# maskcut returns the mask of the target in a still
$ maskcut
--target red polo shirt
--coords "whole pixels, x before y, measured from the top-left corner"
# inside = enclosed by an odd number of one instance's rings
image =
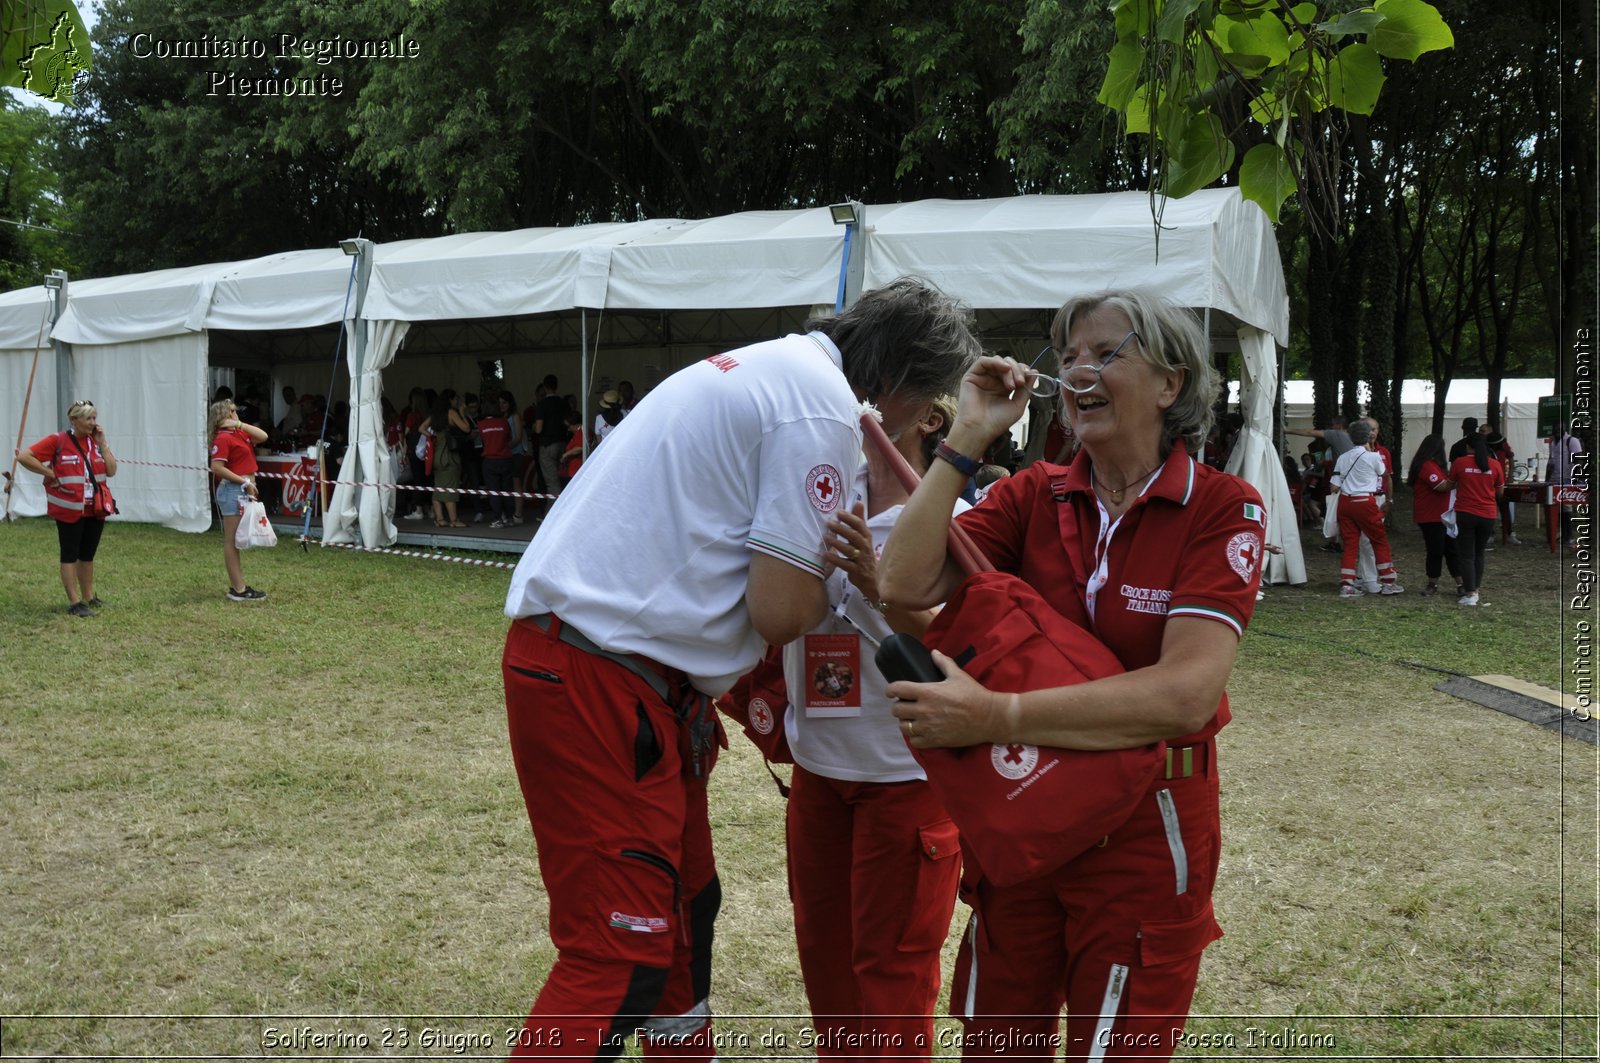
[[[1474,455],[1467,454],[1452,461],[1449,474],[1456,484],[1456,508],[1458,512],[1471,514],[1494,520],[1498,515],[1497,491],[1505,482],[1503,468],[1498,460],[1490,458],[1488,471],[1479,469]]]
[[[241,476],[250,476],[256,473],[258,469],[253,442],[243,429],[225,429],[218,432],[213,442],[210,452],[210,461],[222,461],[229,470]]]
[[[482,457],[487,460],[503,460],[512,457],[510,442],[510,426],[507,420],[498,416],[486,416],[478,419],[477,425],[483,441],[483,450]]]
[[[1440,522],[1443,514],[1449,505],[1449,493],[1437,491],[1436,486],[1448,478],[1446,472],[1436,461],[1425,461],[1418,473],[1416,482],[1413,486],[1414,496],[1414,522],[1419,524]]]
[[[1082,453],[1066,468],[1039,461],[1018,475],[997,482],[980,504],[958,518],[997,569],[1020,576],[1067,616],[1084,621],[1130,672],[1157,662],[1168,616],[1198,616],[1224,623],[1241,636],[1252,615],[1261,578],[1266,515],[1258,492],[1245,481],[1193,461],[1181,444],[1176,446],[1149,487],[1111,527],[1102,531],[1101,511],[1091,486],[1088,456]],[[1198,733],[1172,740],[1177,746],[1207,740],[1230,719],[1226,694],[1213,717]]]

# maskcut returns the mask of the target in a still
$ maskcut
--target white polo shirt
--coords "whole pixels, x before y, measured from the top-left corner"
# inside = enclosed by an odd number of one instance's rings
[[[1374,451],[1358,448],[1341,455],[1336,461],[1331,481],[1342,493],[1352,495],[1381,493],[1385,467],[1382,457]]]
[[[821,576],[824,527],[845,503],[862,448],[854,395],[843,374],[841,354],[827,337],[813,332],[753,345],[686,366],[654,389],[616,426],[559,497],[514,571],[505,610],[512,619],[551,612],[609,651],[640,654],[688,673],[701,691],[718,696],[757,663],[765,648],[745,605],[751,550],[758,550]]]
[[[794,761],[812,773],[829,778],[860,782],[890,783],[924,779],[926,775],[910,753],[892,711],[892,701],[883,693],[888,684],[875,662],[876,644],[893,633],[883,615],[870,607],[842,571],[834,571],[827,584],[831,611],[813,634],[858,634],[862,675],[860,714],[817,718],[807,714],[803,693],[806,687],[804,638],[784,648],[785,679],[791,694],[785,720],[786,735]],[[875,552],[878,556],[904,507],[898,504],[866,519]],[[864,465],[851,500],[866,498],[866,479]],[[956,515],[972,507],[958,498],[953,511]]]

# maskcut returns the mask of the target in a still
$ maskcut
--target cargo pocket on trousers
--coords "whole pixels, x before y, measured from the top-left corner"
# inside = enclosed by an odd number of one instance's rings
[[[1212,904],[1208,901],[1203,909],[1191,916],[1182,919],[1141,922],[1139,932],[1139,962],[1141,967],[1152,968],[1194,959],[1212,942],[1223,936],[1222,930],[1216,922]]]
[[[602,956],[639,966],[669,967],[677,935],[681,888],[678,871],[670,861],[658,854],[634,848],[595,854],[587,901],[593,922],[590,932]]]
[[[948,934],[950,914],[953,909],[958,885],[960,845],[959,831],[953,821],[918,827],[919,860],[916,885],[905,932],[898,946],[899,951],[912,952],[941,948]]]

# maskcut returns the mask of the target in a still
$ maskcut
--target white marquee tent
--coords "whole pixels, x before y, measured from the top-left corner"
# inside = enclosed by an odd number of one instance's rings
[[[1447,391],[1442,434],[1448,445],[1461,437],[1461,422],[1469,416],[1481,422],[1498,421],[1517,460],[1532,460],[1538,454],[1537,467],[1542,476],[1548,445],[1537,433],[1538,399],[1555,394],[1553,378],[1514,378],[1501,381],[1501,400],[1493,418],[1488,413],[1488,380],[1479,378],[1453,380]],[[1401,394],[1403,429],[1401,453],[1394,456],[1403,474],[1422,439],[1431,432],[1437,388],[1432,381],[1416,379],[1404,381]],[[1292,428],[1312,428],[1313,382],[1298,380],[1285,381],[1284,404],[1285,426]],[[1292,441],[1293,455],[1297,460],[1307,440]]]
[[[791,331],[814,305],[832,305],[839,289],[842,229],[821,209],[743,213],[696,221],[670,219],[452,236],[374,245],[354,260],[335,249],[286,253],[247,261],[69,282],[60,319],[48,327],[24,443],[57,427],[66,393],[96,399],[121,456],[155,464],[128,465],[117,479],[124,516],[199,531],[210,522],[203,465],[207,366],[260,367],[304,390],[322,390],[335,349],[337,321],[352,323],[346,354],[355,478],[378,481],[388,470],[379,459],[378,406],[385,384],[394,396],[412,383],[474,380],[480,359],[501,360],[509,383],[529,385],[551,369],[580,374],[585,397],[597,381],[591,353],[644,380],[729,346]],[[1297,531],[1288,513],[1288,492],[1269,440],[1271,396],[1276,392],[1274,345],[1288,340],[1287,301],[1274,234],[1264,215],[1232,190],[1207,190],[1165,205],[1158,245],[1148,196],[1138,193],[868,205],[864,237],[857,237],[869,289],[907,272],[925,276],[978,309],[987,345],[1031,358],[1057,305],[1069,294],[1115,286],[1149,287],[1205,314],[1216,349],[1243,352],[1252,426],[1235,468],[1259,487],[1274,518],[1267,537],[1286,549],[1268,571],[1275,581],[1304,581]],[[15,443],[34,346],[52,305],[42,288],[0,294],[0,431]],[[340,487],[329,510],[325,535],[332,541],[392,544],[392,491]],[[41,514],[44,500],[36,478],[23,476],[12,511]]]

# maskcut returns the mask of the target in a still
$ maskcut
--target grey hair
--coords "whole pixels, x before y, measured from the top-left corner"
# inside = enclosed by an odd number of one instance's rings
[[[1372,425],[1364,419],[1359,419],[1348,425],[1347,433],[1354,444],[1359,447],[1363,447],[1372,439]]]
[[[969,308],[919,277],[901,277],[880,288],[869,290],[841,314],[814,316],[805,323],[805,330],[825,333],[841,351],[845,375],[850,384],[872,401],[892,393],[910,401],[927,402],[956,390],[962,377],[983,352],[975,332],[975,316]]]
[[[922,441],[924,464],[924,471],[931,466],[937,447],[947,436],[954,422],[957,412],[957,398],[952,393],[934,397],[930,404],[931,411],[939,413],[941,418],[940,426],[928,434]]]
[[[1161,450],[1164,456],[1180,438],[1191,454],[1200,452],[1213,424],[1220,384],[1210,358],[1209,345],[1195,314],[1154,293],[1135,290],[1110,290],[1070,298],[1058,311],[1050,328],[1051,342],[1058,352],[1066,350],[1075,319],[1108,309],[1119,311],[1127,317],[1140,340],[1131,352],[1125,348],[1124,357],[1130,353],[1162,371],[1182,370],[1183,377],[1177,398],[1165,412]]]

